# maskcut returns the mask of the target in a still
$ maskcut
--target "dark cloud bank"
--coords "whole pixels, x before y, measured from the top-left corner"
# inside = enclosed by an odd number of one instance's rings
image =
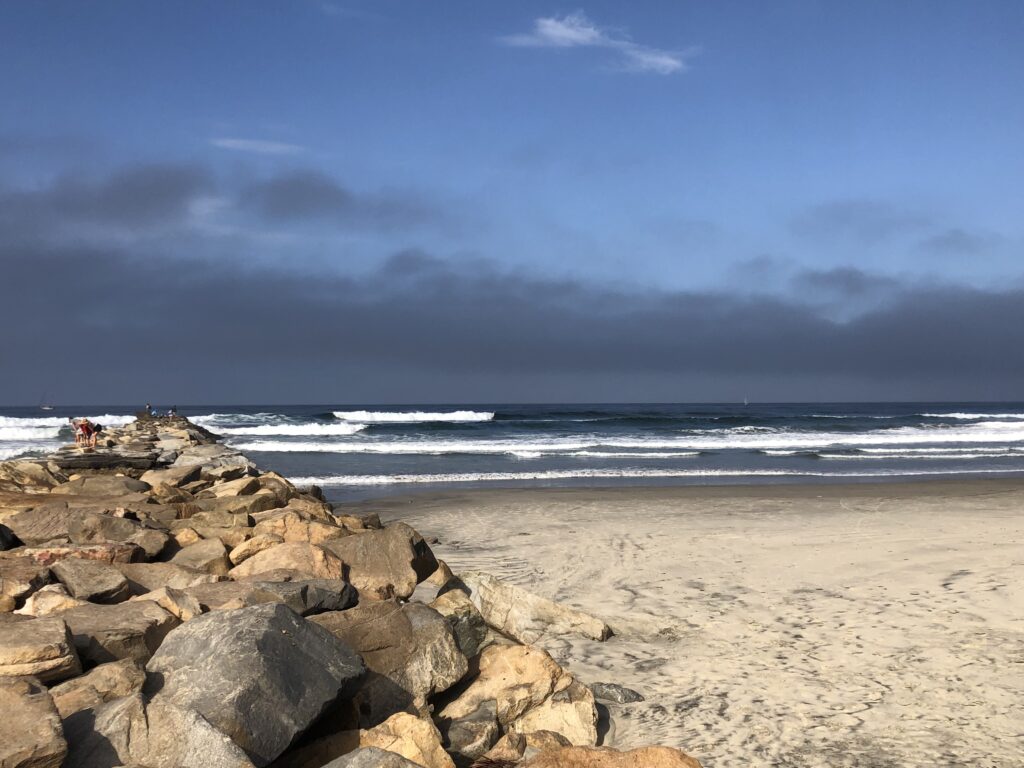
[[[414,250],[399,252],[375,271],[361,277],[247,265],[244,256],[220,260],[195,252],[157,255],[134,247],[47,234],[46,221],[77,219],[141,227],[179,220],[195,196],[212,190],[211,177],[198,169],[153,167],[91,183],[66,179],[35,193],[6,192],[0,220],[0,403],[34,402],[45,389],[62,402],[112,403],[148,400],[183,403],[735,400],[965,399],[1020,399],[1024,388],[1024,291],[985,292],[957,287],[913,288],[851,269],[798,274],[792,298],[627,290],[506,272],[485,261],[454,263]],[[325,177],[293,173],[241,191],[238,199],[267,217],[338,216],[377,221],[403,211],[379,197],[372,204]],[[831,305],[883,291],[886,301],[838,322]]]

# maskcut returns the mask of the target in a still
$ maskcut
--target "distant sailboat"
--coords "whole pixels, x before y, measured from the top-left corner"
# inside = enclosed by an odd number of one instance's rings
[[[40,410],[49,411],[54,410],[54,406],[48,403],[48,397],[47,393],[44,393],[40,401],[39,406]]]
[[[749,403],[747,396],[745,396],[744,398],[743,405],[748,407]]]

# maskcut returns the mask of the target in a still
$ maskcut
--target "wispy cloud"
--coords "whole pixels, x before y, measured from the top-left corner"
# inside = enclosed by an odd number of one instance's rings
[[[502,37],[502,42],[508,45],[524,47],[571,48],[582,47],[611,49],[618,54],[620,66],[626,70],[636,72],[650,72],[665,75],[687,71],[689,59],[699,53],[695,47],[682,51],[668,51],[638,44],[623,33],[602,28],[592,22],[581,10],[561,17],[542,17],[535,20],[533,30],[529,33]]]
[[[274,141],[228,137],[212,138],[209,142],[214,146],[224,149],[268,155],[293,155],[300,154],[306,151],[305,147],[298,145]]]

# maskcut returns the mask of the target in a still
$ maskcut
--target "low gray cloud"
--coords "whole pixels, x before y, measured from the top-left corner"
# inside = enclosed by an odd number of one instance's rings
[[[919,247],[922,251],[940,256],[972,256],[986,253],[999,243],[999,238],[991,234],[969,231],[962,228],[950,228],[925,238],[919,243]]]
[[[932,223],[932,217],[925,213],[878,200],[862,199],[847,199],[834,201],[814,206],[795,216],[791,222],[791,229],[796,235],[818,241],[827,241],[839,238],[862,244],[877,244],[898,236],[919,233]]]

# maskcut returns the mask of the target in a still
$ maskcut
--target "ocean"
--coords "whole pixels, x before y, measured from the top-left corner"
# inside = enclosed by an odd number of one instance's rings
[[[898,403],[832,404],[664,404],[353,406],[251,406],[181,407],[178,412],[224,437],[226,442],[248,453],[259,465],[279,471],[299,483],[319,483],[334,500],[351,500],[450,488],[838,482],[1012,475],[1024,473],[1024,403]],[[46,452],[72,439],[67,416],[86,416],[109,427],[128,422],[136,407],[0,408],[0,459]]]

